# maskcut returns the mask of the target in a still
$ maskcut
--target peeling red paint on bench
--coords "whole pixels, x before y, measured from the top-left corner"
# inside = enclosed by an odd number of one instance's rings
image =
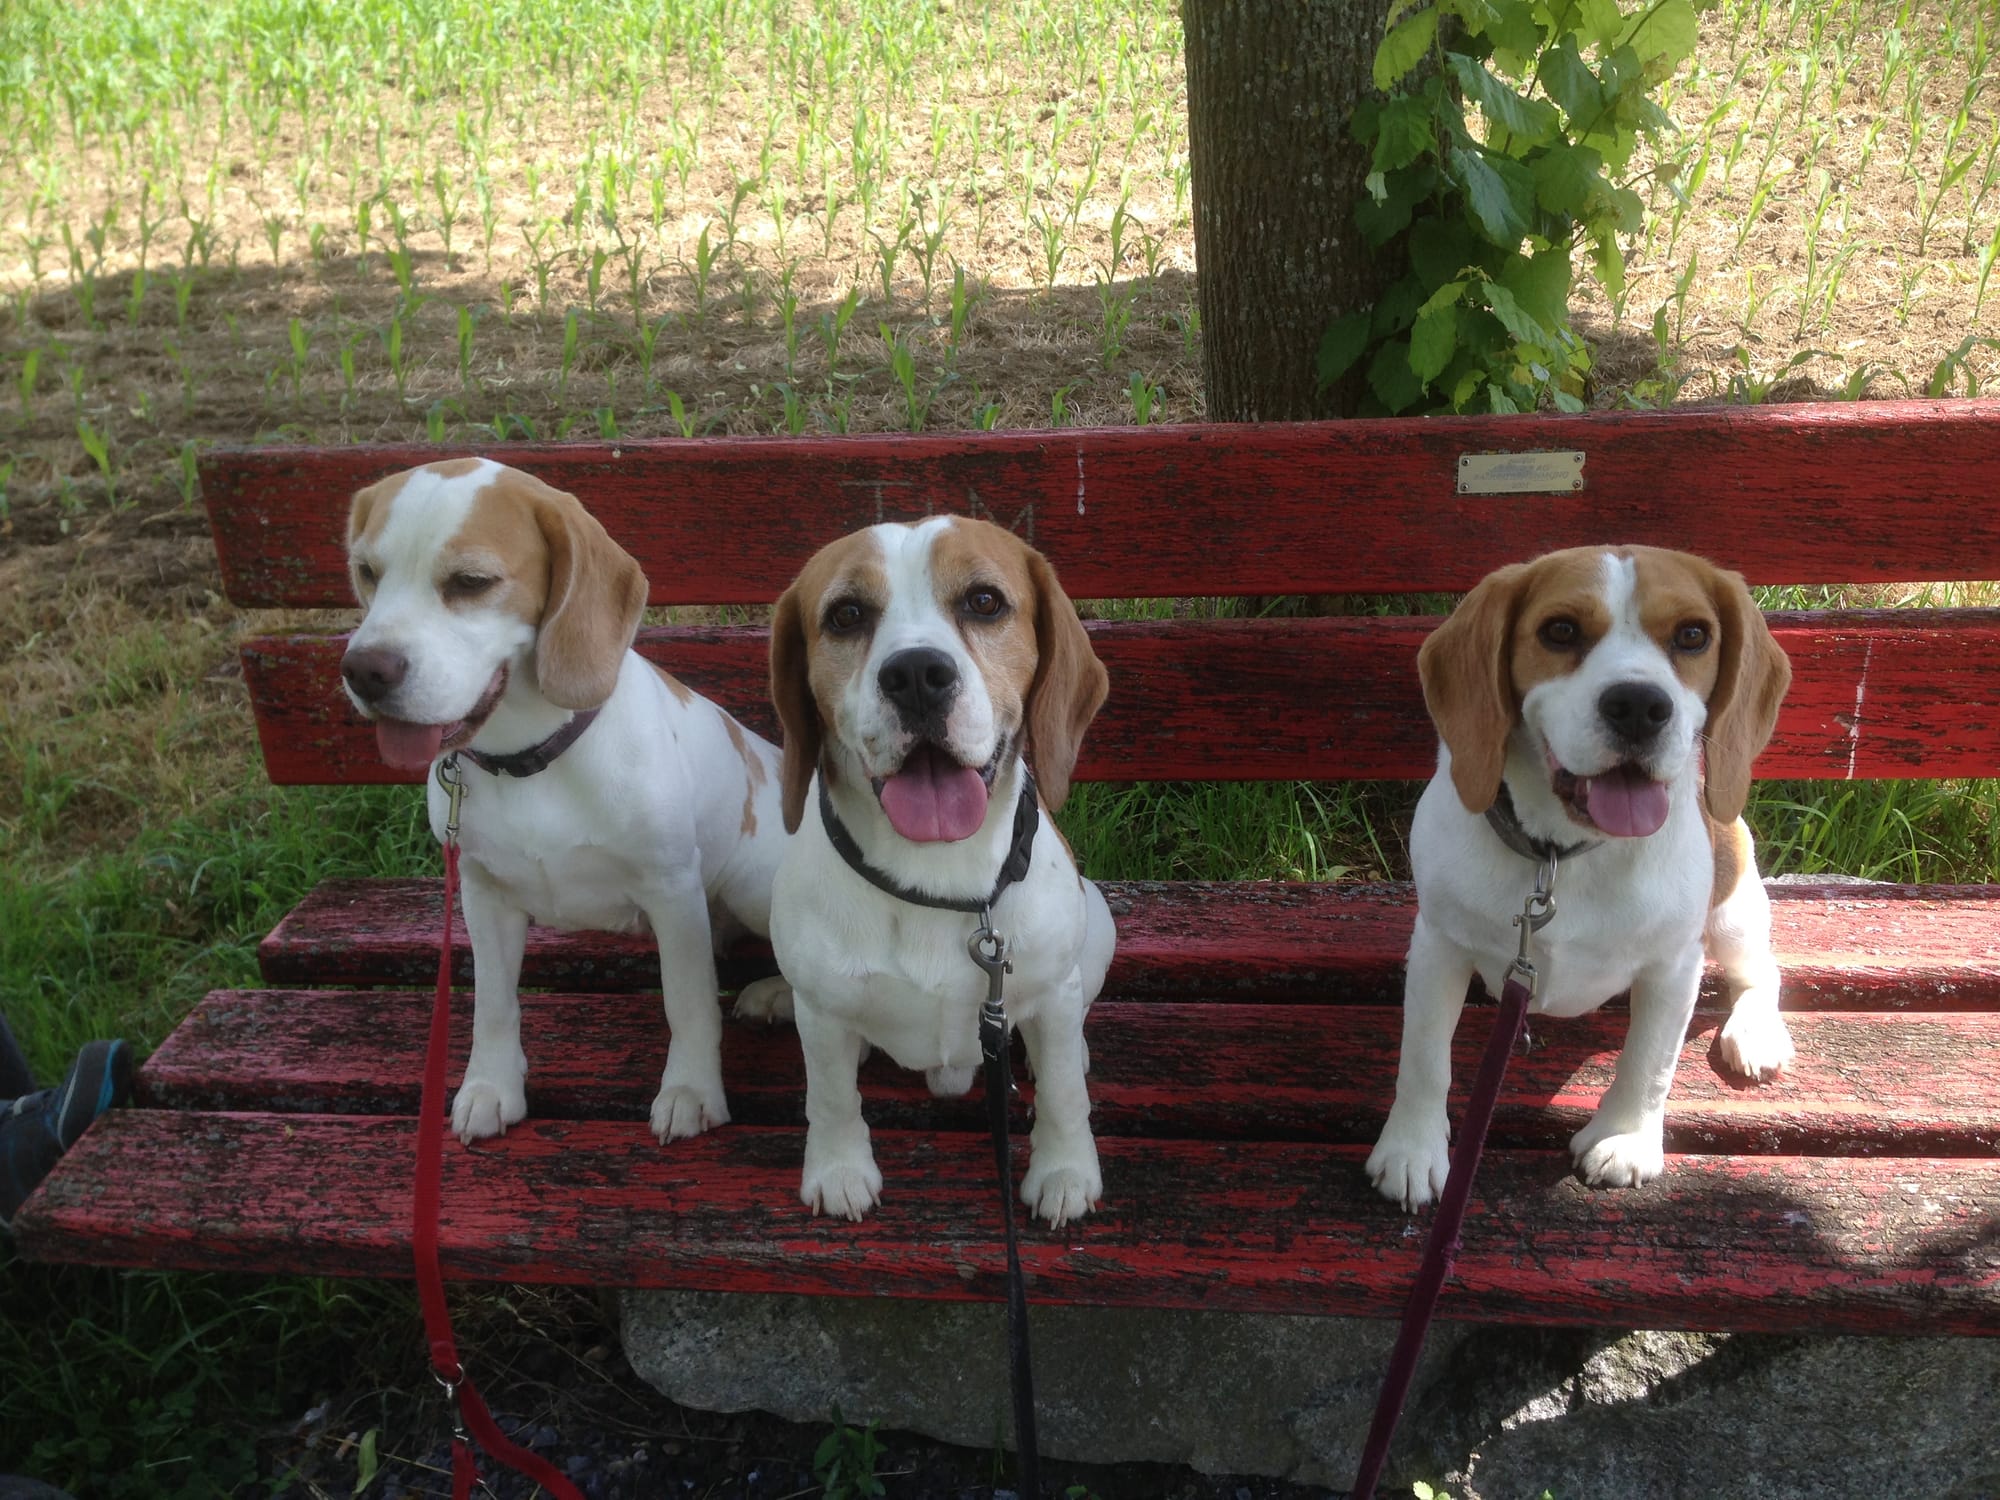
[[[1644,1189],[1609,1193],[1581,1187],[1562,1153],[1497,1151],[1487,1157],[1468,1217],[1468,1236],[1440,1315],[1486,1321],[1800,1331],[2000,1334],[2000,1179],[1985,1161],[1670,1157],[1666,1176]],[[796,1200],[801,1133],[737,1126],[662,1149],[639,1123],[529,1121],[475,1150],[446,1143],[441,1244],[447,1275],[463,1278],[965,1300],[996,1300],[1002,1286],[989,1145],[975,1133],[875,1133],[886,1189],[881,1207],[859,1226],[812,1216]],[[1410,1220],[1362,1182],[1360,1146],[1110,1139],[1101,1144],[1108,1194],[1102,1212],[1061,1232],[1030,1228],[1021,1245],[1032,1300],[1326,1314],[1393,1315],[1406,1295],[1414,1251]],[[402,1118],[140,1112],[109,1116],[76,1148],[78,1160],[39,1195],[22,1246],[113,1265],[399,1277],[407,1274],[410,1122]]]
[[[1400,1011],[1383,1006],[1248,1006],[1209,1002],[1101,999],[1090,1013],[1092,1127],[1099,1134],[1372,1144],[1390,1102]],[[1757,1088],[1725,1074],[1712,1055],[1720,1014],[1700,1012],[1689,1031],[1667,1120],[1670,1150],[1759,1154],[1976,1156],[2000,1154],[2000,1012],[1932,1015],[1833,1013],[1791,1018],[1800,1057],[1783,1080]],[[139,1096],[152,1108],[331,1114],[413,1114],[431,995],[414,991],[284,990],[212,993],[138,1075]],[[667,1030],[653,994],[552,994],[523,997],[530,1111],[536,1118],[645,1120],[665,1058]],[[1627,1017],[1603,1010],[1581,1019],[1533,1023],[1534,1046],[1511,1065],[1491,1137],[1496,1146],[1559,1149],[1585,1122],[1610,1082]],[[803,1126],[804,1073],[797,1043],[789,1028],[739,1022],[724,1027],[724,1065],[733,1120],[741,1124]],[[982,1099],[934,1100],[919,1077],[877,1055],[864,1066],[861,1085],[874,1128],[984,1132]],[[1454,1060],[1458,1104],[1474,1071],[1493,1012],[1473,1005],[1460,1028]],[[462,1006],[454,1027],[454,1077],[469,1045],[470,1014]],[[1024,1078],[1016,1123],[1024,1133],[1033,1084]]]
[[[1119,944],[1109,982],[1112,993],[1338,1003],[1400,1003],[1401,968],[1415,911],[1411,887],[1399,884],[1108,882],[1104,886],[1119,925]],[[1774,940],[1789,1009],[1962,1009],[2000,1008],[2000,887],[1912,887],[1830,884],[1773,886]],[[440,881],[324,881],[264,940],[258,957],[265,981],[282,985],[416,984],[435,976],[441,913]],[[530,928],[523,983],[595,990],[658,987],[658,958],[646,938]],[[759,947],[724,965],[734,983],[772,970],[767,951]],[[460,983],[470,983],[470,948],[461,936],[454,961]],[[1724,1003],[1711,979],[1709,1001]]]

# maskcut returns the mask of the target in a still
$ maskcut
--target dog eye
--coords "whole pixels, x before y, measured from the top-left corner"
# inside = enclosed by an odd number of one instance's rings
[[[498,581],[497,577],[469,572],[458,572],[449,576],[445,585],[445,592],[452,597],[464,599],[474,598],[490,590]]]
[[[1538,634],[1543,644],[1554,650],[1566,650],[1576,646],[1580,637],[1580,628],[1575,620],[1564,617],[1558,617],[1545,622],[1540,628]]]
[[[989,619],[998,617],[1007,607],[1006,599],[994,589],[975,586],[967,591],[963,599],[963,608],[972,615]]]
[[[1705,625],[1694,621],[1678,625],[1673,636],[1673,644],[1676,650],[1688,654],[1697,654],[1705,650],[1710,641],[1710,629]]]
[[[356,575],[360,582],[372,588],[378,581],[378,574],[374,567],[365,563],[356,563],[355,568]]]
[[[834,634],[847,634],[859,629],[865,621],[867,612],[859,601],[849,599],[836,602],[827,609],[823,622],[825,630]]]

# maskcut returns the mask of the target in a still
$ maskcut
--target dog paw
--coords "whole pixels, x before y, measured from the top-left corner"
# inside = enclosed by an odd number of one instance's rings
[[[718,1088],[711,1092],[686,1085],[664,1085],[651,1106],[650,1119],[652,1134],[662,1143],[689,1138],[726,1123],[730,1119],[723,1092]]]
[[[509,1126],[525,1119],[526,1109],[523,1075],[517,1074],[510,1079],[467,1076],[454,1099],[451,1118],[451,1130],[463,1144],[470,1145],[475,1141],[500,1135]]]
[[[1412,1128],[1392,1117],[1367,1160],[1365,1170],[1382,1195],[1410,1212],[1426,1206],[1442,1194],[1449,1171],[1449,1132],[1441,1113],[1434,1124]]]
[[[934,1097],[943,1098],[957,1098],[967,1093],[978,1071],[977,1066],[964,1066],[958,1067],[940,1066],[928,1069],[925,1074],[927,1086]]]
[[[1595,1187],[1638,1187],[1654,1179],[1664,1170],[1663,1138],[1658,1128],[1624,1132],[1594,1119],[1572,1138],[1571,1149],[1579,1172],[1585,1182]]]
[[[814,1213],[858,1222],[881,1200],[882,1176],[869,1152],[858,1157],[820,1163],[809,1161],[803,1174],[800,1194],[802,1202]]]
[[[1102,1180],[1093,1146],[1086,1161],[1073,1158],[1045,1159],[1052,1154],[1045,1149],[1034,1153],[1021,1188],[1021,1200],[1034,1214],[1056,1229],[1080,1219],[1094,1208],[1103,1196]]]
[[[790,984],[780,976],[770,976],[745,985],[737,996],[732,1013],[736,1020],[761,1021],[771,1024],[792,1023],[794,1016],[794,1001]]]
[[[1772,1080],[1795,1059],[1795,1047],[1782,1016],[1773,1009],[1739,1009],[1732,1013],[1722,1028],[1717,1044],[1722,1064],[1735,1074],[1757,1082]]]

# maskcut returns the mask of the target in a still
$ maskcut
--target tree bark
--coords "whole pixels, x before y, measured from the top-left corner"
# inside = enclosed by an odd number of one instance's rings
[[[1369,164],[1369,151],[1349,138],[1347,124],[1355,104],[1371,89],[1372,60],[1383,32],[1388,0],[1183,0],[1195,236],[1207,417],[1221,421],[1296,420],[1351,415],[1366,386],[1359,370],[1321,392],[1315,365],[1321,338],[1334,318],[1371,303],[1386,283],[1353,221]]]

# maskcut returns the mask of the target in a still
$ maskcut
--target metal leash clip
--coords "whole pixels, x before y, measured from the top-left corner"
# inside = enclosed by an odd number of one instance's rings
[[[980,1022],[982,1052],[989,1060],[1005,1051],[1007,1039],[1007,1027],[1004,1006],[1004,976],[1011,971],[1006,940],[991,927],[990,912],[982,912],[980,924],[968,940],[967,948],[970,958],[987,975],[988,991],[981,1009]],[[1015,1088],[1010,1078],[1010,1090]]]
[[[1512,920],[1519,931],[1517,955],[1510,967],[1510,975],[1518,976],[1532,1000],[1538,987],[1539,973],[1529,957],[1531,936],[1548,925],[1557,912],[1554,890],[1560,866],[1560,856],[1551,848],[1537,873],[1533,890],[1525,900],[1522,913]]]
[[[465,781],[458,762],[458,755],[455,751],[438,760],[435,770],[435,779],[448,796],[448,812],[445,832],[447,843],[456,841],[460,827],[460,811],[464,795]]]

